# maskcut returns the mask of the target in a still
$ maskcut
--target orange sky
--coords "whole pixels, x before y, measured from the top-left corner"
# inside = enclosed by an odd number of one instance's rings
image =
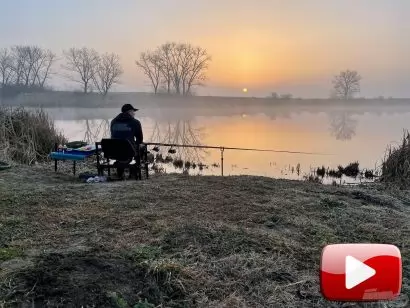
[[[331,76],[346,68],[358,70],[364,77],[362,88],[364,95],[410,95],[410,87],[407,81],[410,74],[410,42],[407,35],[410,30],[410,22],[406,12],[410,12],[410,0],[335,0],[331,1],[313,0],[260,0],[255,2],[240,0],[215,1],[161,0],[145,2],[131,0],[113,1],[107,0],[69,1],[39,0],[34,2],[29,0],[6,1],[0,21],[0,47],[23,43],[36,44],[53,49],[58,53],[73,46],[88,46],[103,52],[115,52],[120,54],[125,71],[120,89],[138,91],[149,89],[146,79],[136,68],[134,63],[141,51],[152,49],[166,41],[187,42],[206,48],[213,58],[208,74],[207,86],[201,93],[215,95],[219,93],[240,94],[243,87],[249,88],[248,95],[288,91],[301,96],[328,96]],[[68,81],[61,79],[58,84],[63,87],[68,85]]]

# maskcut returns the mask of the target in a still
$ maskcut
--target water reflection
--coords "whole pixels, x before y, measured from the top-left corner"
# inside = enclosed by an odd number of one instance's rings
[[[200,109],[196,107],[181,109],[148,108],[138,113],[137,117],[141,121],[144,131],[145,141],[180,144],[225,146],[229,147],[262,148],[295,151],[328,153],[333,155],[293,155],[285,153],[277,153],[242,151],[224,151],[225,175],[249,174],[270,176],[289,177],[296,175],[296,166],[300,164],[300,176],[320,166],[335,168],[340,164],[345,165],[359,160],[361,168],[373,169],[375,163],[382,158],[387,144],[400,138],[403,129],[408,127],[410,116],[410,109],[395,113],[386,109],[374,110],[357,110],[337,108],[323,110],[318,108],[313,109],[285,106],[274,106],[263,109],[256,106],[237,107],[217,109],[205,108]],[[57,126],[71,140],[83,140],[93,142],[109,136],[109,125],[112,118],[118,114],[118,110],[113,108],[102,108],[94,109],[86,108],[70,109],[61,109],[47,110],[56,121]],[[168,153],[169,147],[160,147],[160,152],[165,159],[169,154],[174,159],[180,158],[192,162],[204,162],[210,169],[203,172],[212,172],[212,164],[221,162],[219,149],[206,151],[190,148],[176,148],[176,154]],[[219,168],[214,168],[213,172],[220,174]]]
[[[106,138],[110,136],[110,122],[108,119],[98,120],[91,120],[85,119],[87,120],[80,121],[84,123],[84,138],[83,140],[88,143],[91,144],[102,139],[102,138]]]
[[[330,127],[331,135],[335,137],[337,141],[338,140],[344,141],[351,140],[354,135],[355,137],[358,122],[357,119],[354,119],[352,114],[347,112],[341,112],[335,112],[329,114],[330,120]]]
[[[149,142],[173,144],[199,146],[203,145],[202,141],[205,135],[203,127],[198,127],[190,120],[177,120],[173,121],[155,121],[152,125],[152,127],[143,127],[145,138],[145,142]],[[82,127],[78,129],[83,132],[83,141],[91,144],[104,138],[110,138],[110,119],[95,120],[85,119],[76,122]],[[205,149],[197,148],[192,148],[176,147],[173,156],[177,157],[186,161],[200,162],[205,159],[208,153]],[[162,150],[169,150],[169,147],[163,147],[160,151],[164,156],[169,155]]]
[[[161,123],[157,121],[155,121],[149,141],[157,143],[162,143],[186,145],[198,146],[203,145],[201,141],[204,137],[204,128],[194,126],[191,120],[179,120],[175,121],[169,121]],[[178,147],[175,148],[176,156],[184,160],[200,162],[203,160],[208,153],[205,149]]]

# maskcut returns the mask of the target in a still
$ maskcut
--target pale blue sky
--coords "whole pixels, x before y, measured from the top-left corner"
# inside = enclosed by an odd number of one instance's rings
[[[154,1],[110,0],[3,0],[0,16],[0,48],[18,44],[34,44],[51,49],[60,55],[65,48],[88,46],[103,52],[115,52],[120,54],[125,71],[122,85],[116,89],[139,91],[147,89],[144,77],[135,68],[134,61],[141,51],[152,48],[167,41],[179,41],[190,42],[208,49],[214,58],[209,73],[208,86],[198,92],[202,94],[241,95],[240,88],[249,87],[249,95],[266,95],[273,91],[280,92],[292,92],[295,96],[314,97],[326,97],[329,93],[331,76],[343,69],[357,69],[363,77],[362,96],[410,96],[410,0],[261,0],[257,1],[229,0],[192,1],[188,0],[158,0]],[[72,86],[64,79],[56,77],[53,84],[59,88]],[[55,69],[60,69],[60,62]]]

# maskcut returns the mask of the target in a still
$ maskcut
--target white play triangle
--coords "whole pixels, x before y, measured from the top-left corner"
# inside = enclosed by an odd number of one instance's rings
[[[349,290],[372,277],[376,274],[376,271],[362,262],[351,256],[346,256],[345,263],[345,276],[346,274],[345,283],[345,287]]]

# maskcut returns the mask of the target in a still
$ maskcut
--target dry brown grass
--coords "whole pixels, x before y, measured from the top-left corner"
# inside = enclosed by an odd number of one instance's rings
[[[403,294],[410,296],[410,194],[405,191],[391,192],[377,186],[353,188],[333,187],[308,183],[255,177],[155,176],[148,181],[138,182],[133,181],[91,184],[82,184],[66,174],[53,174],[51,165],[49,171],[35,167],[17,167],[0,173],[0,248],[11,250],[10,259],[1,263],[0,286],[0,306],[18,306],[23,303],[64,307],[131,307],[144,299],[156,307],[346,307],[339,303],[326,302],[320,295],[318,274],[321,250],[325,244],[352,242],[393,243],[401,249],[404,261],[403,282]],[[389,303],[384,306],[367,304],[347,307],[399,307]],[[149,308],[148,303],[138,307]]]
[[[391,145],[387,149],[385,157],[382,164],[382,181],[392,184],[397,184],[401,187],[409,187],[410,183],[410,135],[408,131],[405,131],[402,139],[401,144],[395,147]]]
[[[33,111],[28,111],[23,108],[9,108],[0,106],[0,160],[11,162],[16,162],[26,164],[32,164],[32,163],[45,160],[50,152],[54,147],[55,142],[62,143],[65,139],[56,129],[54,123],[44,111],[40,109]]]

